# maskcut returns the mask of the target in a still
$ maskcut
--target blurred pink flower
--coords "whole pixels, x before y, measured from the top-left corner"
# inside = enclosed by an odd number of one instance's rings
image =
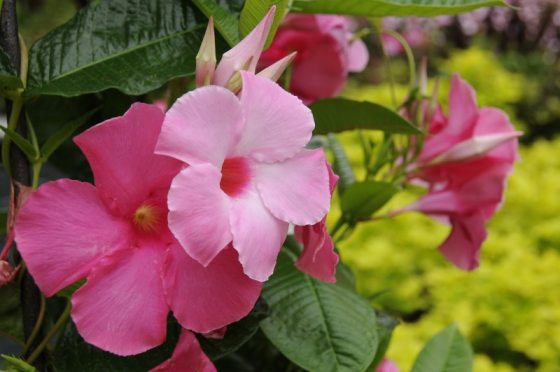
[[[205,372],[215,372],[217,371],[214,365],[202,350],[198,341],[192,333],[184,329],[183,329],[175,349],[170,359],[167,360],[151,370],[149,372],[184,372],[188,371]]]
[[[72,295],[72,317],[79,332],[86,341],[102,349],[121,355],[138,354],[163,343],[166,337],[167,316],[170,308],[182,327],[199,332],[209,332],[240,319],[249,312],[260,294],[261,284],[244,276],[235,251],[231,246],[225,249],[205,268],[186,254],[168,230],[166,197],[173,177],[180,171],[182,164],[177,160],[152,154],[163,122],[164,114],[157,106],[137,103],[133,105],[123,116],[105,121],[76,137],[75,142],[85,154],[93,170],[96,185],[65,179],[47,183],[31,195],[20,211],[15,226],[16,241],[29,270],[42,291],[48,296],[85,277],[88,281]]]
[[[259,65],[264,67],[270,65],[293,52],[297,51],[291,75],[290,91],[299,97],[307,104],[321,98],[335,97],[344,87],[349,72],[361,72],[366,66],[369,59],[369,54],[366,46],[361,39],[353,40],[348,21],[345,17],[332,15],[316,15],[290,14],[285,18],[276,35],[271,45],[262,55]]]
[[[408,30],[403,31],[401,35],[411,48],[419,48],[423,46],[427,43],[427,38],[422,29],[418,28],[406,29]],[[404,54],[405,50],[402,44],[394,37],[390,33],[383,32],[381,34],[381,38],[385,52],[389,56],[396,56]]]
[[[396,364],[391,360],[387,358],[384,358],[378,366],[376,370],[376,372],[399,372],[399,370]]]
[[[245,273],[254,280],[265,281],[272,273],[278,253],[287,234],[288,224],[301,225],[315,224],[323,219],[330,206],[329,178],[322,150],[308,150],[304,147],[310,139],[314,124],[311,112],[298,98],[284,91],[274,82],[242,70],[241,74],[242,88],[239,97],[227,89],[217,86],[205,86],[188,93],[177,100],[167,113],[156,149],[157,153],[175,158],[189,165],[174,178],[168,197],[170,229],[189,255],[202,264],[207,266],[230,242],[237,251]]]
[[[299,226],[295,226],[295,236],[298,241],[303,244],[304,250],[296,262],[295,265],[299,270],[318,279],[328,282],[336,282],[336,269],[339,259],[338,255],[334,251],[334,244],[326,226],[326,215],[321,221],[313,225]],[[334,174],[331,167],[327,164],[329,176],[329,184],[331,196],[334,191],[339,177]]]
[[[477,108],[474,90],[464,81],[454,74],[449,99],[449,113],[447,119],[438,108],[432,119],[428,135],[411,177],[428,182],[429,192],[415,203],[406,209],[419,211],[435,216],[452,224],[451,236],[439,247],[445,257],[463,270],[471,270],[478,267],[480,248],[486,237],[485,223],[491,218],[502,202],[506,181],[518,156],[517,147],[517,139],[522,133],[515,131],[506,114],[495,108]]]

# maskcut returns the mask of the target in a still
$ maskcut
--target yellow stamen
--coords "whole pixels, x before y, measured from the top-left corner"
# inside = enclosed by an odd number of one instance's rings
[[[136,227],[142,231],[148,232],[149,231],[154,231],[158,224],[160,219],[160,217],[154,207],[150,205],[142,204],[135,212],[133,218],[134,223]]]

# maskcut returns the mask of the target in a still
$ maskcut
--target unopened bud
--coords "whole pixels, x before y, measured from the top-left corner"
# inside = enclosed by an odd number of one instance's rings
[[[199,51],[196,57],[196,83],[198,87],[208,85],[211,83],[216,66],[217,59],[216,58],[214,24],[212,16],[210,17],[206,31]]]

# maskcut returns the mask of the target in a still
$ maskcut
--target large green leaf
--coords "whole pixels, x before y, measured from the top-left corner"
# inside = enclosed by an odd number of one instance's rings
[[[17,75],[16,71],[10,61],[8,56],[1,47],[0,50],[0,91],[5,90],[10,90],[24,87],[21,81]]]
[[[344,98],[330,98],[321,100],[315,102],[311,107],[315,121],[315,127],[314,134],[321,134],[334,133],[356,129],[379,130],[389,133],[416,134],[422,133],[420,130],[393,110],[372,102],[365,102],[355,101]]]
[[[347,188],[341,199],[341,209],[347,220],[355,222],[360,219],[369,217],[387,203],[399,190],[392,183],[368,180],[369,181],[358,182],[354,183]]]
[[[337,186],[337,188],[339,195],[343,195],[346,189],[351,185],[356,182],[356,176],[344,149],[341,143],[339,142],[334,134],[328,134],[329,141],[329,145],[334,157],[333,168],[334,173],[339,176],[339,180]]]
[[[368,303],[353,291],[344,286],[324,283],[299,272],[294,266],[295,257],[289,252],[284,250],[279,257],[275,272],[265,285],[263,296],[271,308],[269,317],[263,321],[261,327],[267,337],[286,357],[306,370],[323,372],[364,371],[372,363],[378,344],[378,339],[375,313]]]
[[[34,44],[30,52],[29,78],[26,95],[47,94],[51,95],[74,96],[115,88],[129,95],[139,95],[159,87],[172,78],[192,74],[195,70],[195,57],[198,51],[207,22],[206,18],[190,1],[174,0],[99,0],[91,3],[76,14],[70,21],[51,32]]]
[[[473,358],[473,353],[469,343],[459,331],[456,325],[453,324],[437,334],[428,342],[418,356],[411,371],[414,372],[469,372],[472,370]]]
[[[239,34],[239,14],[244,0],[224,0],[220,1],[214,0],[193,0],[197,7],[208,17],[213,16],[215,27],[230,46],[233,46],[238,43],[240,39]]]
[[[503,0],[295,0],[293,4],[293,10],[309,13],[324,13],[343,14],[359,16],[407,16],[411,15],[418,16],[432,16],[448,14],[455,14],[470,11],[482,7],[490,6],[507,5]]]
[[[249,34],[252,30],[265,16],[272,6],[276,6],[276,10],[273,23],[270,30],[265,47],[265,48],[269,46],[273,39],[277,29],[278,28],[292,1],[290,0],[246,0],[240,16],[239,30],[242,38]]]

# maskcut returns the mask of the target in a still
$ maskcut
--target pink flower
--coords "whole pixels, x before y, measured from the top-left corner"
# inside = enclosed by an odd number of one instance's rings
[[[315,224],[324,218],[330,203],[329,178],[322,150],[308,150],[304,148],[311,136],[315,124],[310,110],[297,98],[281,89],[276,83],[243,70],[240,74],[242,90],[239,97],[221,86],[204,86],[182,96],[168,111],[156,149],[157,153],[174,157],[189,165],[174,178],[168,197],[170,229],[189,255],[206,266],[231,242],[237,252],[245,273],[255,280],[264,281],[272,273],[278,253],[287,234],[288,224],[303,225]]]
[[[381,363],[377,366],[376,372],[399,372],[399,370],[397,366],[394,362],[387,358],[384,358]]]
[[[429,192],[406,210],[417,210],[437,217],[450,223],[452,227],[451,236],[439,247],[445,257],[463,270],[472,270],[479,266],[480,247],[486,238],[485,224],[499,207],[503,198],[506,181],[518,156],[517,147],[517,138],[522,134],[514,129],[506,114],[495,108],[486,108],[478,109],[473,88],[454,74],[449,99],[449,114],[447,119],[438,108],[432,119],[428,136],[411,177],[421,179],[429,184]]]
[[[0,259],[0,288],[1,288],[9,283],[14,279],[15,275],[18,271],[12,267],[9,262]]]
[[[202,350],[198,341],[192,333],[183,329],[180,336],[178,343],[173,353],[171,358],[149,371],[152,372],[184,372],[188,371],[205,372],[213,372],[217,371],[215,367],[210,360]]]
[[[295,226],[295,236],[298,241],[303,244],[304,250],[295,265],[299,270],[318,279],[328,282],[336,282],[336,269],[339,259],[338,255],[334,251],[334,244],[328,232],[326,225],[326,216],[321,221],[313,225],[299,226]],[[329,184],[331,196],[336,186],[338,178],[333,172],[331,167],[327,163],[327,167],[329,174]]]
[[[168,230],[166,198],[172,179],[182,168],[178,160],[152,154],[163,122],[164,114],[157,106],[137,103],[124,116],[108,120],[88,130],[74,139],[86,156],[94,173],[95,185],[66,179],[46,183],[30,196],[18,215],[15,228],[16,241],[30,272],[43,292],[49,297],[80,279],[87,278],[87,282],[72,295],[72,318],[79,332],[86,341],[102,349],[121,355],[138,354],[161,344],[165,340],[168,311],[172,310],[179,323],[185,328],[198,332],[209,332],[238,320],[249,313],[260,293],[261,284],[245,277],[234,249],[228,246],[205,268],[186,254]]]
[[[348,73],[362,71],[368,63],[369,56],[366,45],[360,40],[352,40],[352,36],[347,19],[341,16],[329,15],[315,15],[291,14],[286,17],[279,29],[271,45],[263,54],[260,60],[260,66],[268,66],[295,51],[298,53],[294,61],[290,84],[290,90],[306,103],[310,103],[318,99],[336,96],[345,85]]]

